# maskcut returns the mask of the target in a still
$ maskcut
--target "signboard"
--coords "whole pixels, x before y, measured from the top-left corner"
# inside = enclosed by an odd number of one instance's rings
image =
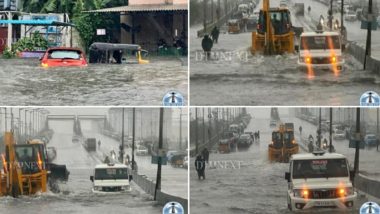
[[[152,156],[151,163],[154,164],[158,164],[159,156]],[[167,165],[167,158],[165,157],[161,157],[161,165]]]
[[[362,20],[361,23],[361,29],[368,29],[368,21],[366,21]],[[372,26],[371,24],[372,30],[377,30],[378,23],[376,22],[378,21],[372,21]]]
[[[356,142],[358,142],[354,139],[350,139],[349,142],[349,148],[356,148]],[[365,145],[363,140],[362,142],[360,139],[359,144],[359,149],[364,149]]]
[[[106,29],[97,29],[96,33],[97,31],[97,35],[106,35]]]

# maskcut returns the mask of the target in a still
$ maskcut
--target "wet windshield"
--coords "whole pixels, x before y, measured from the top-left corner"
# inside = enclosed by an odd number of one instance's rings
[[[340,158],[342,159],[329,159],[307,160],[297,160],[293,161],[293,179],[306,178],[318,178],[341,177],[348,177],[348,168],[346,159]]]
[[[339,36],[306,36],[301,38],[301,50],[310,49],[308,50],[317,49],[340,49],[340,43]]]
[[[103,168],[101,169],[96,169],[95,172],[95,178],[96,180],[111,179],[128,179],[128,170],[125,168]]]
[[[62,50],[52,50],[54,51],[50,51],[48,57],[50,59],[79,59],[80,57],[80,53],[78,51]]]

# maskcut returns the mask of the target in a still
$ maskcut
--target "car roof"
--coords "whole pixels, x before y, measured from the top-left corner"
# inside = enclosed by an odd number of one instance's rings
[[[345,158],[347,158],[343,155],[338,153],[325,153],[322,155],[315,155],[311,153],[304,153],[300,154],[295,154],[291,156],[291,159],[294,160],[310,160],[327,159]]]
[[[328,31],[318,32],[312,31],[308,31],[310,32],[303,32],[301,35],[301,37],[304,36],[306,37],[308,36],[312,37],[310,36],[338,36],[339,34],[338,32]]]
[[[125,169],[129,168],[127,166],[123,164],[116,163],[114,164],[99,164],[95,166],[95,169],[110,168],[127,168]]]

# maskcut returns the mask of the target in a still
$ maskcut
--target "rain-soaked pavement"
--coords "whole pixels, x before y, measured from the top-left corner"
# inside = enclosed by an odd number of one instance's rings
[[[190,171],[190,208],[192,213],[202,213],[215,214],[224,213],[243,214],[250,213],[254,214],[271,213],[293,213],[287,209],[287,182],[284,178],[285,172],[289,170],[289,164],[285,163],[270,163],[268,159],[268,145],[271,141],[271,133],[274,129],[269,126],[270,121],[269,117],[270,113],[270,109],[257,109],[249,111],[253,117],[245,131],[260,131],[260,143],[254,142],[248,151],[236,152],[227,154],[211,153],[209,160],[213,167],[207,167],[205,172],[206,180],[198,180],[197,174],[194,167],[194,158],[191,158]],[[302,212],[306,213],[358,213],[359,206],[368,200],[362,193],[356,202],[354,209],[345,211],[336,209],[332,210],[324,209]],[[367,154],[361,154],[362,156],[371,155],[372,162],[361,162],[361,169],[365,169],[370,165],[376,166],[373,161],[376,158],[370,150]],[[299,120],[284,117],[280,111],[280,116],[283,122],[293,121],[296,128],[300,125]],[[341,149],[336,147],[337,151],[346,154],[349,149]],[[305,126],[308,133],[315,129],[311,127]],[[295,135],[297,142],[299,139],[299,133],[295,131]],[[349,155],[350,159],[351,158],[352,148]],[[305,152],[301,148],[299,152]],[[380,160],[377,158],[377,164]],[[352,165],[352,159],[349,160]]]
[[[298,106],[309,105],[334,106],[345,105],[358,105],[360,96],[367,91],[380,92],[380,77],[369,71],[363,71],[363,65],[348,53],[344,54],[345,62],[344,70],[336,74],[327,70],[316,70],[313,74],[298,70],[297,62],[298,54],[292,54],[274,56],[252,55],[249,50],[251,43],[251,33],[229,34],[221,33],[218,44],[214,44],[213,50],[214,54],[208,62],[202,58],[201,38],[196,38],[196,32],[202,26],[192,26],[190,32],[191,51],[190,56],[190,83],[191,105],[282,105]],[[294,26],[303,26],[305,30],[313,30],[311,19],[305,13],[305,17],[292,17]]]
[[[25,213],[36,214],[65,213],[97,214],[110,213],[139,213],[144,214],[157,213],[161,212],[162,206],[153,201],[151,196],[147,194],[132,182],[131,185],[132,189],[131,192],[124,194],[94,194],[91,190],[92,184],[89,178],[93,173],[94,166],[100,162],[96,155],[87,153],[79,143],[72,143],[72,122],[65,121],[63,122],[50,122],[50,126],[55,132],[51,141],[47,146],[54,146],[57,150],[57,156],[56,163],[65,164],[70,172],[69,181],[65,184],[60,184],[60,193],[47,192],[36,196],[28,197],[24,196],[19,198],[6,197],[0,200],[0,213],[5,214]]]
[[[187,61],[174,58],[151,58],[149,64],[140,65],[138,64],[118,65],[100,64],[91,64],[85,68],[51,68],[45,69],[40,66],[38,59],[0,59],[0,105],[42,105],[46,106],[57,105],[108,105],[147,105],[158,106],[162,105],[162,98],[168,91],[173,90],[180,92],[187,101],[188,82],[187,63],[181,63]]]

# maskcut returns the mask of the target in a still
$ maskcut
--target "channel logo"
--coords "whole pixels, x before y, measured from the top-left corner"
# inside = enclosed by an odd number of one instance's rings
[[[376,92],[372,91],[366,91],[360,98],[360,106],[380,106],[380,97]]]
[[[360,214],[380,214],[380,207],[377,203],[373,202],[367,202],[363,204],[360,209]]]
[[[163,102],[163,106],[184,106],[184,99],[181,93],[180,93],[176,91],[170,91],[164,95],[162,102]]]
[[[183,206],[180,203],[176,202],[169,202],[164,206],[162,214],[184,214],[184,210]]]

